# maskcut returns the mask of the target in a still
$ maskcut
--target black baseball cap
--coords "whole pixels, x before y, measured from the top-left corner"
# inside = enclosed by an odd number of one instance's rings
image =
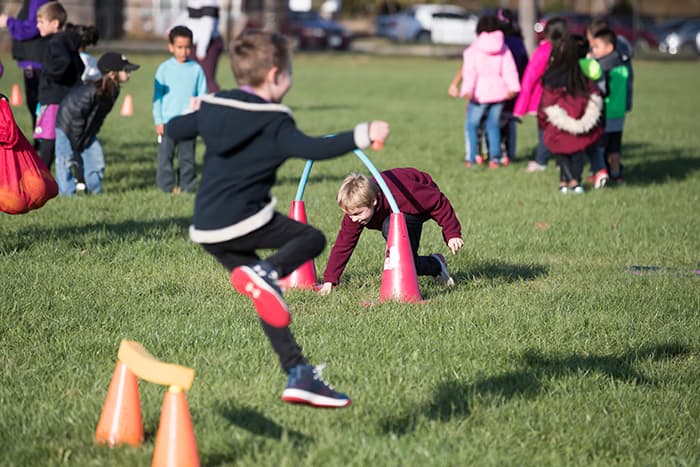
[[[124,55],[116,52],[107,52],[102,55],[98,61],[97,66],[100,72],[104,74],[113,71],[125,71],[129,72],[138,69],[139,65],[129,62]]]

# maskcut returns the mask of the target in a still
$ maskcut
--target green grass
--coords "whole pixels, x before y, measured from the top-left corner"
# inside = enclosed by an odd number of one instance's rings
[[[380,169],[410,165],[430,172],[453,203],[464,228],[465,249],[447,259],[458,284],[449,291],[420,278],[425,305],[388,304],[366,308],[360,302],[378,299],[385,242],[377,232],[366,232],[344,275],[344,283],[329,298],[295,290],[287,295],[294,312],[293,331],[314,363],[327,362],[326,378],[354,399],[351,408],[332,411],[285,405],[279,400],[285,381],[248,300],[231,290],[224,270],[187,237],[194,197],[162,194],[155,189],[155,135],[150,114],[151,79],[162,56],[129,56],[143,67],[134,73],[100,135],[108,161],[103,195],[51,200],[44,208],[21,216],[0,215],[0,465],[149,465],[165,388],[140,383],[146,442],[140,448],[94,446],[92,440],[122,337],[136,340],[161,359],[193,367],[198,372],[188,397],[202,465],[376,465],[399,466],[525,465],[699,465],[700,456],[700,278],[692,273],[700,260],[700,136],[696,116],[700,104],[697,63],[636,63],[636,107],[627,120],[623,144],[628,185],[575,196],[559,195],[557,169],[526,175],[521,169],[534,148],[534,119],[529,116],[519,128],[519,162],[497,171],[462,169],[464,103],[447,98],[446,88],[460,62],[428,59],[378,59],[361,56],[305,55],[294,60],[294,86],[285,102],[293,108],[298,126],[311,135],[339,131],[374,117],[389,120],[393,132],[383,151],[370,154]],[[351,155],[315,165],[305,196],[308,219],[334,240],[341,214],[333,202],[337,186],[347,173],[364,167]],[[281,169],[275,193],[284,212],[294,196],[304,161],[290,161]],[[438,227],[432,222],[425,229],[421,250],[446,252]],[[125,93],[134,95],[136,116],[123,119],[117,112]],[[0,89],[6,93],[19,76],[8,58]],[[635,264],[669,268],[637,277],[627,270]],[[223,86],[234,86],[223,60],[220,75]],[[17,120],[28,134],[28,113],[17,108]],[[328,255],[328,247],[315,264],[322,272]]]

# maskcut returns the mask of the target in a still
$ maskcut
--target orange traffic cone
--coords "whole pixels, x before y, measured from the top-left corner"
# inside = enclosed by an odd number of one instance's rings
[[[419,290],[415,265],[410,243],[406,221],[403,213],[391,213],[390,222],[380,295],[380,302],[393,300],[414,303],[421,302],[422,298]]]
[[[313,260],[309,260],[287,276],[280,280],[280,286],[284,289],[296,288],[307,289],[314,289],[318,288],[318,282],[314,262]],[[304,202],[300,200],[294,200],[291,205],[289,217],[301,223],[307,224],[307,219],[305,209]]]
[[[22,106],[23,102],[19,86],[18,84],[14,84],[12,87],[10,100],[10,104],[15,107]]]
[[[123,443],[138,447],[143,441],[144,436],[137,378],[124,363],[118,361],[111,381],[95,435],[95,443],[105,443],[112,447]]]
[[[125,97],[123,104],[120,111],[120,115],[123,116],[132,116],[134,111],[133,104],[133,99],[131,95],[127,94]]]
[[[194,433],[185,393],[182,389],[176,386],[171,386],[166,393],[164,398],[152,461],[152,467],[191,467],[200,465]]]

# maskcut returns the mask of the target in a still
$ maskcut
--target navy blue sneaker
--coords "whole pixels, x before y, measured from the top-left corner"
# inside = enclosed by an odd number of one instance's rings
[[[307,404],[315,407],[330,408],[341,408],[351,405],[351,400],[347,395],[335,391],[333,387],[326,383],[322,378],[321,372],[326,365],[320,365],[316,367],[306,364],[300,364],[290,370],[288,378],[287,386],[282,395],[282,400],[289,403]]]
[[[279,283],[279,275],[272,265],[266,261],[260,261],[250,266],[243,266],[233,269],[231,277],[231,283],[238,292],[251,298],[258,314],[264,322],[274,327],[285,327],[289,325],[291,319],[288,307],[283,298]]]

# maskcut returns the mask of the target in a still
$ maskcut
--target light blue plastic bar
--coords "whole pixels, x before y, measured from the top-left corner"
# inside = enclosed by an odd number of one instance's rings
[[[364,152],[357,148],[354,152],[366,166],[370,171],[376,180],[380,188],[387,199],[390,205],[391,209],[393,213],[399,213],[400,211],[394,197],[377,169]]]
[[[301,201],[303,197],[304,191],[310,174],[313,164],[313,160],[307,160],[306,164],[299,182],[298,188],[295,199],[297,201]]]

